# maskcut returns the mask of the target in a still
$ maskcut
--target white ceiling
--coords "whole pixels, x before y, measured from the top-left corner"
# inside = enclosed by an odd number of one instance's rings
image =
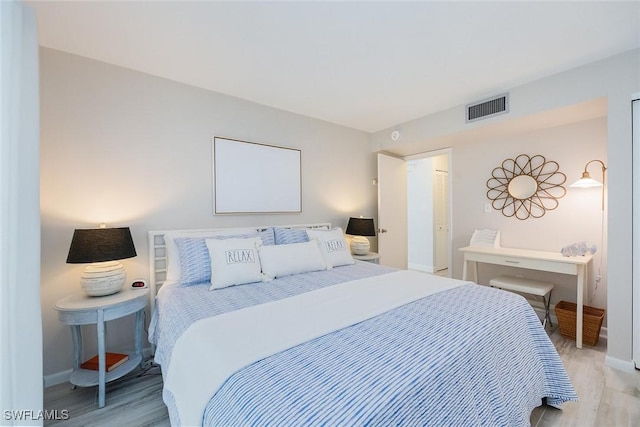
[[[640,1],[614,2],[485,2],[238,2],[142,1],[137,2],[53,1],[28,1],[37,12],[40,45],[125,67],[368,132],[372,132],[455,106],[479,100],[531,81],[640,46]]]

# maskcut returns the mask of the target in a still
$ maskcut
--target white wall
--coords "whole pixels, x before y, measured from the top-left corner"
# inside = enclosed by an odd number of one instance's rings
[[[549,159],[558,161],[570,180],[593,158],[608,158],[608,243],[607,296],[597,294],[595,305],[606,301],[608,324],[608,357],[627,365],[631,361],[632,323],[631,218],[631,160],[632,156],[630,96],[640,89],[640,51],[638,49],[545,78],[510,90],[511,109],[509,114],[468,125],[464,124],[464,106],[458,107],[383,130],[372,136],[372,151],[385,150],[405,155],[453,146],[453,170],[449,172],[453,185],[453,236],[454,248],[465,245],[470,235],[472,221],[503,227],[503,245],[558,250],[560,245],[580,238],[595,239],[583,224],[589,224],[589,230],[600,227],[592,215],[598,215],[597,195],[575,197],[572,190],[561,202],[561,210],[545,215],[544,219],[513,223],[502,220],[497,224],[497,214],[483,214],[482,206],[489,166],[495,166],[497,160],[522,152],[545,154]],[[541,130],[583,119],[595,118],[602,115],[599,110],[600,98],[606,103],[606,122],[596,121],[562,127],[548,134]],[[455,252],[454,263],[454,278],[461,275],[462,257]],[[391,143],[390,132],[397,129],[403,133],[399,143]],[[595,141],[590,135],[591,130],[602,137],[601,141]],[[558,235],[547,233],[546,229],[563,231]],[[586,221],[581,213],[590,210],[590,216]],[[545,145],[548,138],[556,143]],[[527,132],[533,132],[532,136],[521,136]],[[549,224],[560,219],[559,225]],[[583,138],[591,142],[586,145]]]
[[[83,266],[64,264],[74,228],[93,227],[102,222],[112,226],[130,226],[138,254],[136,258],[123,262],[128,271],[128,278],[148,277],[146,234],[148,230],[321,222],[329,221],[344,228],[349,216],[376,216],[375,156],[369,151],[369,134],[305,117],[50,49],[41,49],[41,118],[42,312],[44,330],[45,376],[70,369],[72,360],[70,332],[59,323],[52,307],[56,300],[79,289],[79,276]],[[287,215],[252,215],[216,216],[212,215],[211,139],[214,135],[302,149],[303,213]],[[124,319],[108,324],[108,342],[111,349],[124,348],[132,342],[132,319]],[[88,357],[94,352],[94,334],[89,332],[86,347]]]
[[[453,241],[454,250],[467,245],[474,229],[501,229],[501,246],[558,252],[566,245],[580,241],[600,247],[602,214],[600,192],[596,189],[576,189],[567,187],[579,179],[585,164],[590,160],[596,158],[606,162],[606,118],[601,118],[513,136],[498,138],[478,144],[471,142],[453,148],[453,222],[455,226]],[[538,154],[559,164],[559,171],[566,175],[566,195],[560,199],[558,209],[547,211],[543,218],[522,220],[505,217],[498,209],[484,214],[484,204],[488,203],[486,182],[490,178],[493,168],[498,167],[507,158],[513,158],[522,153],[532,156]],[[576,301],[575,277],[555,274],[481,265],[479,269],[479,281],[486,284],[492,277],[509,272],[540,280],[549,280],[556,283],[552,298],[552,303],[562,300]],[[606,309],[606,261],[602,265],[604,277],[596,293],[594,280],[589,280],[587,295],[594,298],[586,303]],[[462,257],[456,250],[454,256],[454,277],[461,277]],[[594,257],[589,276],[593,279],[603,251],[599,250]],[[592,177],[600,180],[600,171],[595,167]]]
[[[606,162],[606,118],[599,118],[577,123],[505,137],[497,137],[477,143],[472,140],[452,146],[452,177],[454,190],[452,196],[454,233],[453,237],[454,259],[454,277],[461,277],[462,257],[456,249],[467,245],[474,229],[500,229],[502,246],[559,252],[562,247],[581,240],[600,247],[601,214],[600,193],[597,189],[587,190],[568,188],[569,184],[579,179],[585,163],[595,157]],[[505,217],[499,210],[484,213],[484,205],[491,202],[486,196],[487,190],[486,182],[491,176],[492,170],[508,158],[514,158],[520,154],[541,155],[548,160],[557,162],[567,178],[565,197],[559,200],[559,208],[549,211],[540,219],[521,220]],[[551,280],[557,284],[552,297],[552,303],[562,300],[575,301],[575,277],[486,265],[481,265],[479,269],[479,282],[487,284],[492,277],[508,272],[540,280]],[[594,297],[590,303],[599,307],[606,307],[606,275],[595,291],[595,282],[590,282],[588,295]],[[595,256],[591,271],[592,279],[602,255],[601,251]],[[594,178],[600,179],[599,168],[592,170]],[[606,261],[602,267],[605,275]]]

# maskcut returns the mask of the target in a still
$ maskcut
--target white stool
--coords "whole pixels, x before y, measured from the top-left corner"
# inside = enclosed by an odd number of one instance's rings
[[[545,318],[543,322],[543,327],[545,327],[547,322],[552,326],[549,309],[551,296],[552,291],[554,287],[553,283],[542,282],[518,277],[508,276],[500,276],[490,280],[490,286],[506,290],[538,296],[543,298],[545,310]]]

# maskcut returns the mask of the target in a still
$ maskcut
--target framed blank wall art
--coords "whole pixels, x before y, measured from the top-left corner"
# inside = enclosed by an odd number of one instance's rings
[[[302,213],[301,150],[213,136],[213,170],[214,214],[266,213]]]

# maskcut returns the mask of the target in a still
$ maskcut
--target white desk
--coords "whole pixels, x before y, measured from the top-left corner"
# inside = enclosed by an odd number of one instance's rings
[[[560,253],[508,248],[472,247],[471,246],[458,249],[464,253],[463,280],[470,280],[469,275],[470,269],[473,276],[472,280],[478,283],[477,262],[537,270],[577,276],[577,292],[576,344],[577,348],[582,348],[583,312],[583,302],[588,266],[592,259],[592,255],[588,254],[584,256],[570,257],[564,257]]]

